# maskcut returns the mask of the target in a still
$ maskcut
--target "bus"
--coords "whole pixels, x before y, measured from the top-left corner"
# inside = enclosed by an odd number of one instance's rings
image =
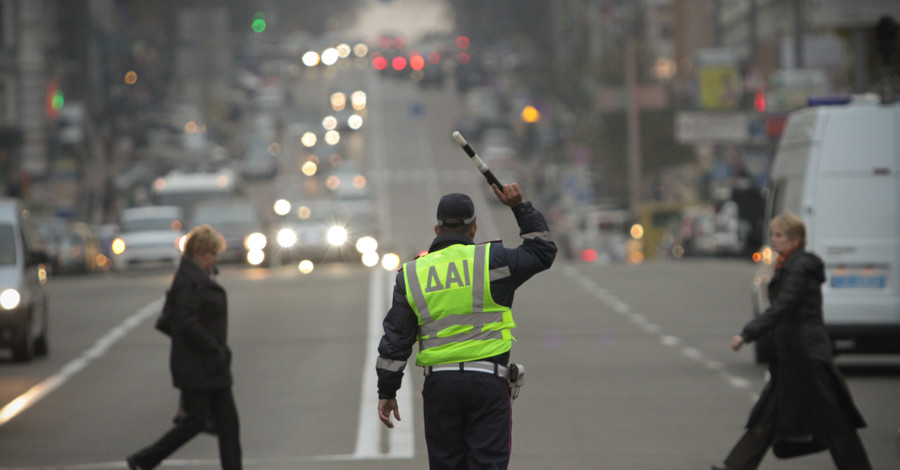
[[[177,171],[172,172],[155,180],[152,187],[152,200],[155,205],[176,206],[180,207],[184,214],[185,220],[191,220],[194,206],[200,201],[229,199],[237,197],[242,194],[237,176],[233,170],[224,169],[214,172],[194,172],[190,173]]]

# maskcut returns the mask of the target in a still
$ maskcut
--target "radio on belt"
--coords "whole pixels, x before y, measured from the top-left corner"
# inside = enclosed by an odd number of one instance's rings
[[[524,386],[524,376],[525,368],[523,364],[511,363],[508,367],[508,375],[507,379],[509,386],[510,399],[513,401],[517,398],[521,388]]]

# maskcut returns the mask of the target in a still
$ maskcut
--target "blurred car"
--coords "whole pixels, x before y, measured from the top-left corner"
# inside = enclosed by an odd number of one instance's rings
[[[379,35],[378,41],[370,47],[372,58],[371,64],[381,75],[401,78],[409,77],[409,72],[407,56],[407,41],[404,35],[394,32],[384,32]]]
[[[563,234],[568,255],[576,257],[584,262],[605,264],[612,263],[624,262],[627,255],[626,235],[631,216],[628,210],[604,205],[589,205],[576,208],[566,214],[566,229]]]
[[[70,221],[71,232],[72,250],[74,250],[74,256],[82,262],[76,267],[76,272],[85,273],[95,273],[104,271],[106,266],[105,258],[99,237],[96,233],[91,225],[85,222],[77,221]]]
[[[519,167],[515,146],[511,131],[509,129],[500,127],[490,127],[485,129],[481,136],[480,142],[478,147],[479,151],[479,155],[492,170],[498,170],[504,174]]]
[[[345,261],[359,259],[360,250],[357,246],[361,238],[368,237],[371,249],[377,247],[374,234],[364,228],[374,226],[368,219],[368,215],[352,211],[340,201],[322,199],[320,200],[296,201],[291,205],[291,210],[285,215],[275,235],[277,246],[277,257],[280,261],[287,262],[308,259],[314,261]]]
[[[112,243],[118,235],[120,229],[118,224],[111,223],[93,225],[92,228],[99,240],[100,248],[100,252],[98,255],[98,264],[104,272],[112,269],[112,260],[113,256],[112,249]]]
[[[333,129],[340,131],[356,131],[363,127],[367,102],[367,94],[358,86],[352,84],[346,84],[342,89],[334,89],[329,97],[329,108],[328,115],[334,118],[336,122],[329,124],[329,120],[327,116],[323,121],[323,126],[327,129],[333,125]]]
[[[371,195],[368,180],[363,172],[349,164],[345,164],[331,171],[327,176],[325,180],[325,184],[331,195],[334,199],[352,202],[371,202]]]
[[[0,348],[11,348],[14,361],[28,361],[35,355],[42,356],[48,353],[48,298],[44,288],[47,277],[45,266],[48,260],[46,253],[42,251],[39,240],[25,216],[24,208],[17,199],[0,199]]]
[[[31,222],[46,251],[49,258],[49,267],[52,274],[80,274],[100,272],[107,270],[109,265],[99,237],[91,226],[84,222],[74,221],[59,217],[43,216],[33,216]]]
[[[147,206],[124,209],[121,215],[121,231],[118,237],[114,239],[111,246],[113,255],[112,266],[115,271],[122,272],[137,267],[160,265],[176,267],[181,259],[181,239],[185,234],[183,223],[183,210],[177,206]]]
[[[365,111],[357,111],[346,107],[339,110],[332,110],[323,120],[323,126],[327,130],[334,130],[339,132],[360,130],[363,126],[365,122]]]
[[[708,205],[686,206],[681,212],[680,219],[676,222],[671,223],[660,245],[660,252],[668,256],[676,257],[709,256],[714,255],[716,251],[715,230],[715,209]]]
[[[241,164],[241,174],[244,178],[249,180],[256,179],[270,179],[276,176],[278,172],[278,157],[270,152],[270,146],[266,141],[258,140],[249,144]]]
[[[286,133],[288,138],[298,140],[303,139],[306,134],[311,134],[318,139],[323,134],[322,119],[326,112],[310,107],[297,107],[289,110],[286,114]]]
[[[152,202],[159,206],[180,206],[184,218],[190,218],[194,205],[199,202],[209,200],[223,200],[237,197],[244,191],[239,176],[231,168],[223,168],[213,172],[191,172],[173,171],[162,177],[156,179],[151,189]]]
[[[225,239],[225,249],[220,255],[220,261],[227,262],[246,263],[252,265],[260,265],[269,262],[265,253],[267,242],[266,230],[258,210],[254,203],[248,200],[239,199],[200,202],[195,207],[191,222],[191,228],[206,223],[222,234]]]
[[[378,208],[372,196],[368,181],[363,173],[352,166],[346,165],[330,173],[326,180],[326,186],[337,204],[335,210],[346,221],[348,233],[353,237],[358,238],[364,236],[376,237],[377,233],[377,225]]]
[[[414,53],[410,55],[410,64],[414,71],[412,76],[422,88],[433,87],[441,88],[444,84],[451,50],[450,45],[446,38],[437,38],[432,40],[425,40],[418,44]]]

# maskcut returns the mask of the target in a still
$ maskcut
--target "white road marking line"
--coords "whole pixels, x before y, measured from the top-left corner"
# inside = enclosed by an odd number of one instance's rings
[[[679,338],[671,335],[661,335],[660,340],[661,344],[672,347],[678,346],[681,342]]]
[[[41,400],[88,366],[92,362],[105,354],[109,349],[113,345],[133,329],[161,310],[163,299],[160,298],[137,311],[96,341],[93,345],[79,356],[62,367],[59,371],[35,385],[0,409],[0,427]]]
[[[690,359],[698,361],[703,361],[703,353],[699,349],[691,347],[686,347],[682,349],[682,354]]]
[[[377,402],[377,375],[375,369],[377,357],[377,349],[382,333],[382,320],[390,305],[390,297],[386,294],[392,292],[393,278],[390,272],[379,269],[373,269],[369,285],[369,299],[366,355],[362,377],[356,446],[352,458],[358,460],[384,458],[412,458],[414,454],[413,409],[411,370],[407,369],[401,388],[397,395],[398,406],[403,420],[395,423],[395,428],[387,431],[389,438],[387,455],[382,452],[383,425],[378,418],[376,406]]]

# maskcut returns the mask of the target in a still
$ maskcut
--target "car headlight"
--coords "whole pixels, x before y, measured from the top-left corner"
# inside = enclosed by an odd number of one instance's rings
[[[0,307],[7,310],[11,310],[15,308],[19,305],[21,298],[20,293],[15,289],[10,288],[3,290],[0,294]]]
[[[378,244],[376,240],[372,237],[368,236],[364,236],[359,239],[356,244],[356,249],[361,253],[365,253],[374,252],[378,249]]]
[[[329,244],[336,247],[342,245],[347,242],[348,236],[347,230],[341,226],[334,226],[329,228],[326,235],[326,238]]]
[[[247,255],[247,262],[252,265],[255,266],[262,264],[265,259],[265,253],[260,249],[250,249]]]
[[[357,114],[352,114],[348,119],[348,125],[351,129],[356,130],[360,129],[363,124],[363,118]]]
[[[112,252],[117,255],[121,255],[125,250],[126,246],[124,240],[121,238],[117,238],[112,241],[111,248]]]
[[[283,248],[288,248],[292,247],[297,243],[298,239],[296,232],[289,228],[283,228],[279,230],[276,236],[276,240],[279,246]]]
[[[263,250],[267,243],[267,239],[265,235],[259,232],[255,232],[245,237],[244,242],[245,248],[248,250]]]

